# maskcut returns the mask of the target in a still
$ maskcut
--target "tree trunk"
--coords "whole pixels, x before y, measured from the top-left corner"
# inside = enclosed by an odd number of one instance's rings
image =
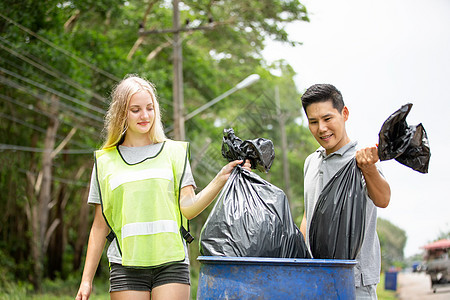
[[[52,176],[52,167],[53,157],[52,152],[54,148],[57,130],[59,125],[58,114],[59,98],[53,95],[51,96],[51,106],[49,111],[52,116],[49,121],[44,142],[44,151],[42,155],[42,168],[34,184],[34,192],[37,196],[37,201],[30,201],[31,230],[32,234],[31,251],[34,264],[34,272],[33,285],[36,291],[40,291],[43,275],[44,254],[46,251],[45,246],[46,234],[48,225],[49,213],[49,204],[51,200]]]
[[[280,104],[279,89],[277,85],[275,88],[275,97],[277,116],[279,125],[279,129],[281,134],[282,161],[283,163],[283,176],[285,185],[284,188],[287,197],[291,208],[293,204],[291,197],[290,178],[289,168],[288,155],[288,148],[286,131],[285,126],[285,117],[281,111]]]
[[[62,221],[64,216],[63,215],[64,210],[62,205],[64,198],[67,193],[67,187],[65,183],[61,183],[58,194],[57,198],[57,202],[54,208],[54,212],[52,218],[52,224],[57,224],[57,225],[50,239],[47,252],[47,256],[49,259],[47,268],[48,276],[53,280],[55,279],[57,274],[61,274],[62,277],[64,277],[63,271],[63,267],[64,239],[64,223],[60,221]]]
[[[89,206],[86,200],[88,198],[89,188],[86,188],[83,193],[82,202],[80,206],[79,225],[78,223],[77,238],[74,247],[73,270],[77,270],[80,268],[83,255],[83,251],[88,239],[89,231]]]

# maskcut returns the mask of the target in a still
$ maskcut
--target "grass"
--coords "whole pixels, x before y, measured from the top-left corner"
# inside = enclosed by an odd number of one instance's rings
[[[31,284],[18,282],[19,283],[4,282],[0,289],[0,300],[20,300],[24,299],[41,300],[72,300],[75,298],[78,288],[79,282],[79,278],[72,278],[64,281],[59,279],[53,281],[47,280],[43,283],[43,293],[39,294],[35,294],[32,290]],[[110,300],[108,289],[109,289],[109,283],[107,278],[96,278],[94,281],[94,289],[90,299],[97,300]],[[381,275],[380,282],[377,287],[378,300],[395,300],[397,299],[395,291],[385,290],[384,284],[385,280],[384,273]],[[191,299],[195,299],[198,280],[198,273],[193,272],[191,279]]]
[[[78,278],[64,280],[58,279],[52,281],[48,280],[45,280],[42,286],[42,293],[38,293],[34,292],[31,283],[13,282],[3,282],[0,288],[0,300],[20,300],[24,299],[41,300],[73,300],[75,297],[78,290],[79,282]],[[109,286],[108,279],[100,279],[94,279],[94,288],[90,299],[99,300],[103,300],[110,299],[108,290]]]
[[[37,293],[33,291],[33,286],[29,283],[7,281],[0,284],[0,300],[21,300],[25,299],[38,300],[72,300],[75,298],[79,285],[79,277],[74,278],[70,278],[66,280],[57,279],[52,281],[50,280],[45,280],[42,286],[42,293]],[[94,280],[94,287],[90,299],[97,300],[110,300],[109,289],[109,283],[108,278],[96,277]],[[191,299],[196,299],[196,291],[198,280],[198,272],[194,272],[191,275]]]
[[[385,281],[385,277],[384,273],[382,273],[380,278],[380,282],[377,286],[377,295],[379,300],[395,300],[397,299],[396,294],[396,292],[391,290],[385,290],[385,284],[384,286]]]

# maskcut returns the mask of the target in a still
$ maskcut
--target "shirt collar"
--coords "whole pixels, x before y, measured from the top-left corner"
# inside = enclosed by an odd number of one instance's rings
[[[322,157],[326,159],[334,155],[338,155],[342,156],[349,150],[357,146],[357,141],[351,141],[336,151],[328,155],[326,155],[326,149],[321,146],[315,151],[320,153]]]

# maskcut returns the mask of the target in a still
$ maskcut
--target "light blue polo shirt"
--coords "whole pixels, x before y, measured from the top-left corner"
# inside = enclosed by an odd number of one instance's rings
[[[357,142],[353,141],[345,145],[335,152],[327,155],[325,150],[322,146],[306,158],[304,168],[304,201],[307,226],[306,235],[306,242],[309,249],[309,230],[315,206],[322,189],[333,176],[340,169],[355,156],[357,149]],[[367,199],[365,233],[364,240],[359,254],[356,258],[357,263],[354,269],[355,275],[355,287],[377,284],[380,280],[381,261],[379,240],[376,232],[377,216],[377,210],[367,193],[365,182],[363,177],[363,184]],[[377,163],[377,168],[382,175],[380,169]]]

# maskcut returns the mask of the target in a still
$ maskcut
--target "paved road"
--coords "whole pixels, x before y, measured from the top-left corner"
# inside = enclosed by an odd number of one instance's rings
[[[436,292],[435,294],[431,288],[431,284],[430,277],[424,273],[403,273],[399,273],[397,279],[397,293],[400,300],[450,300],[450,286],[437,288]]]

